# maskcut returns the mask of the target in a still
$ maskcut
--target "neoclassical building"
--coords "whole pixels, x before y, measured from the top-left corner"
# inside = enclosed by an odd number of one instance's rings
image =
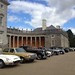
[[[20,30],[13,28],[8,28],[7,31],[8,43],[9,41],[8,45],[9,43],[9,47],[18,47],[24,45],[28,45],[34,47],[41,47],[39,46],[46,47],[54,47],[52,46],[61,47],[69,47],[69,45],[68,36],[66,32],[59,28],[61,27],[57,26],[59,27],[55,27],[52,25],[48,27],[47,28],[45,24],[43,24],[44,22],[42,23],[43,25],[42,26],[44,27],[34,29],[33,31],[28,31]]]
[[[69,47],[69,45],[68,36],[66,32],[60,28],[60,26],[55,27],[52,25],[51,24],[48,28],[46,25],[46,21],[44,18],[42,21],[42,27],[34,29],[35,30],[27,31],[21,30],[14,28],[7,28],[7,24],[6,26],[7,22],[7,6],[10,4],[6,1],[8,0],[0,0],[0,47],[4,47],[3,48],[8,46],[8,47],[12,48],[10,47],[18,47],[22,45],[28,45],[34,47],[41,47],[39,46],[46,47],[51,47],[55,46],[60,47]]]
[[[0,48],[5,47],[9,46],[8,45],[7,34],[7,6],[10,4],[6,1],[8,0],[0,0]]]

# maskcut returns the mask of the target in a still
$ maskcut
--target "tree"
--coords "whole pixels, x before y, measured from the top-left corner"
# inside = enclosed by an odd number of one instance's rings
[[[67,31],[69,39],[69,43],[70,47],[75,47],[75,43],[74,45],[75,41],[75,36],[70,29]]]

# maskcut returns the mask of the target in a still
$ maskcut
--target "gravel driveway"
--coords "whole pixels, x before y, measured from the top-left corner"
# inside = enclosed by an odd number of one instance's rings
[[[63,55],[53,56],[49,58],[46,60],[35,60],[35,62],[33,63],[29,63],[21,64],[17,66],[15,66],[11,67],[13,66],[9,67],[9,66],[3,69],[0,69],[0,75],[75,75],[75,52],[71,52],[67,53]]]

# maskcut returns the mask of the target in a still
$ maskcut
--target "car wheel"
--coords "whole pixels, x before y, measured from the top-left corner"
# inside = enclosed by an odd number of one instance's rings
[[[4,63],[1,59],[0,61],[0,68],[3,68],[5,64]]]
[[[37,55],[37,59],[39,60],[43,58],[42,57],[41,55]]]
[[[34,62],[34,59],[33,59],[31,60],[30,61],[30,62]]]
[[[25,61],[26,60],[22,57],[19,58],[21,59],[20,63],[24,63]]]

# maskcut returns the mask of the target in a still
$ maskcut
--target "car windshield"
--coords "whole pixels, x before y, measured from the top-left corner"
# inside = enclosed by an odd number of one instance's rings
[[[27,52],[22,48],[18,48],[17,47],[16,52]]]
[[[9,50],[9,48],[6,48],[2,51],[4,52],[8,52]]]

